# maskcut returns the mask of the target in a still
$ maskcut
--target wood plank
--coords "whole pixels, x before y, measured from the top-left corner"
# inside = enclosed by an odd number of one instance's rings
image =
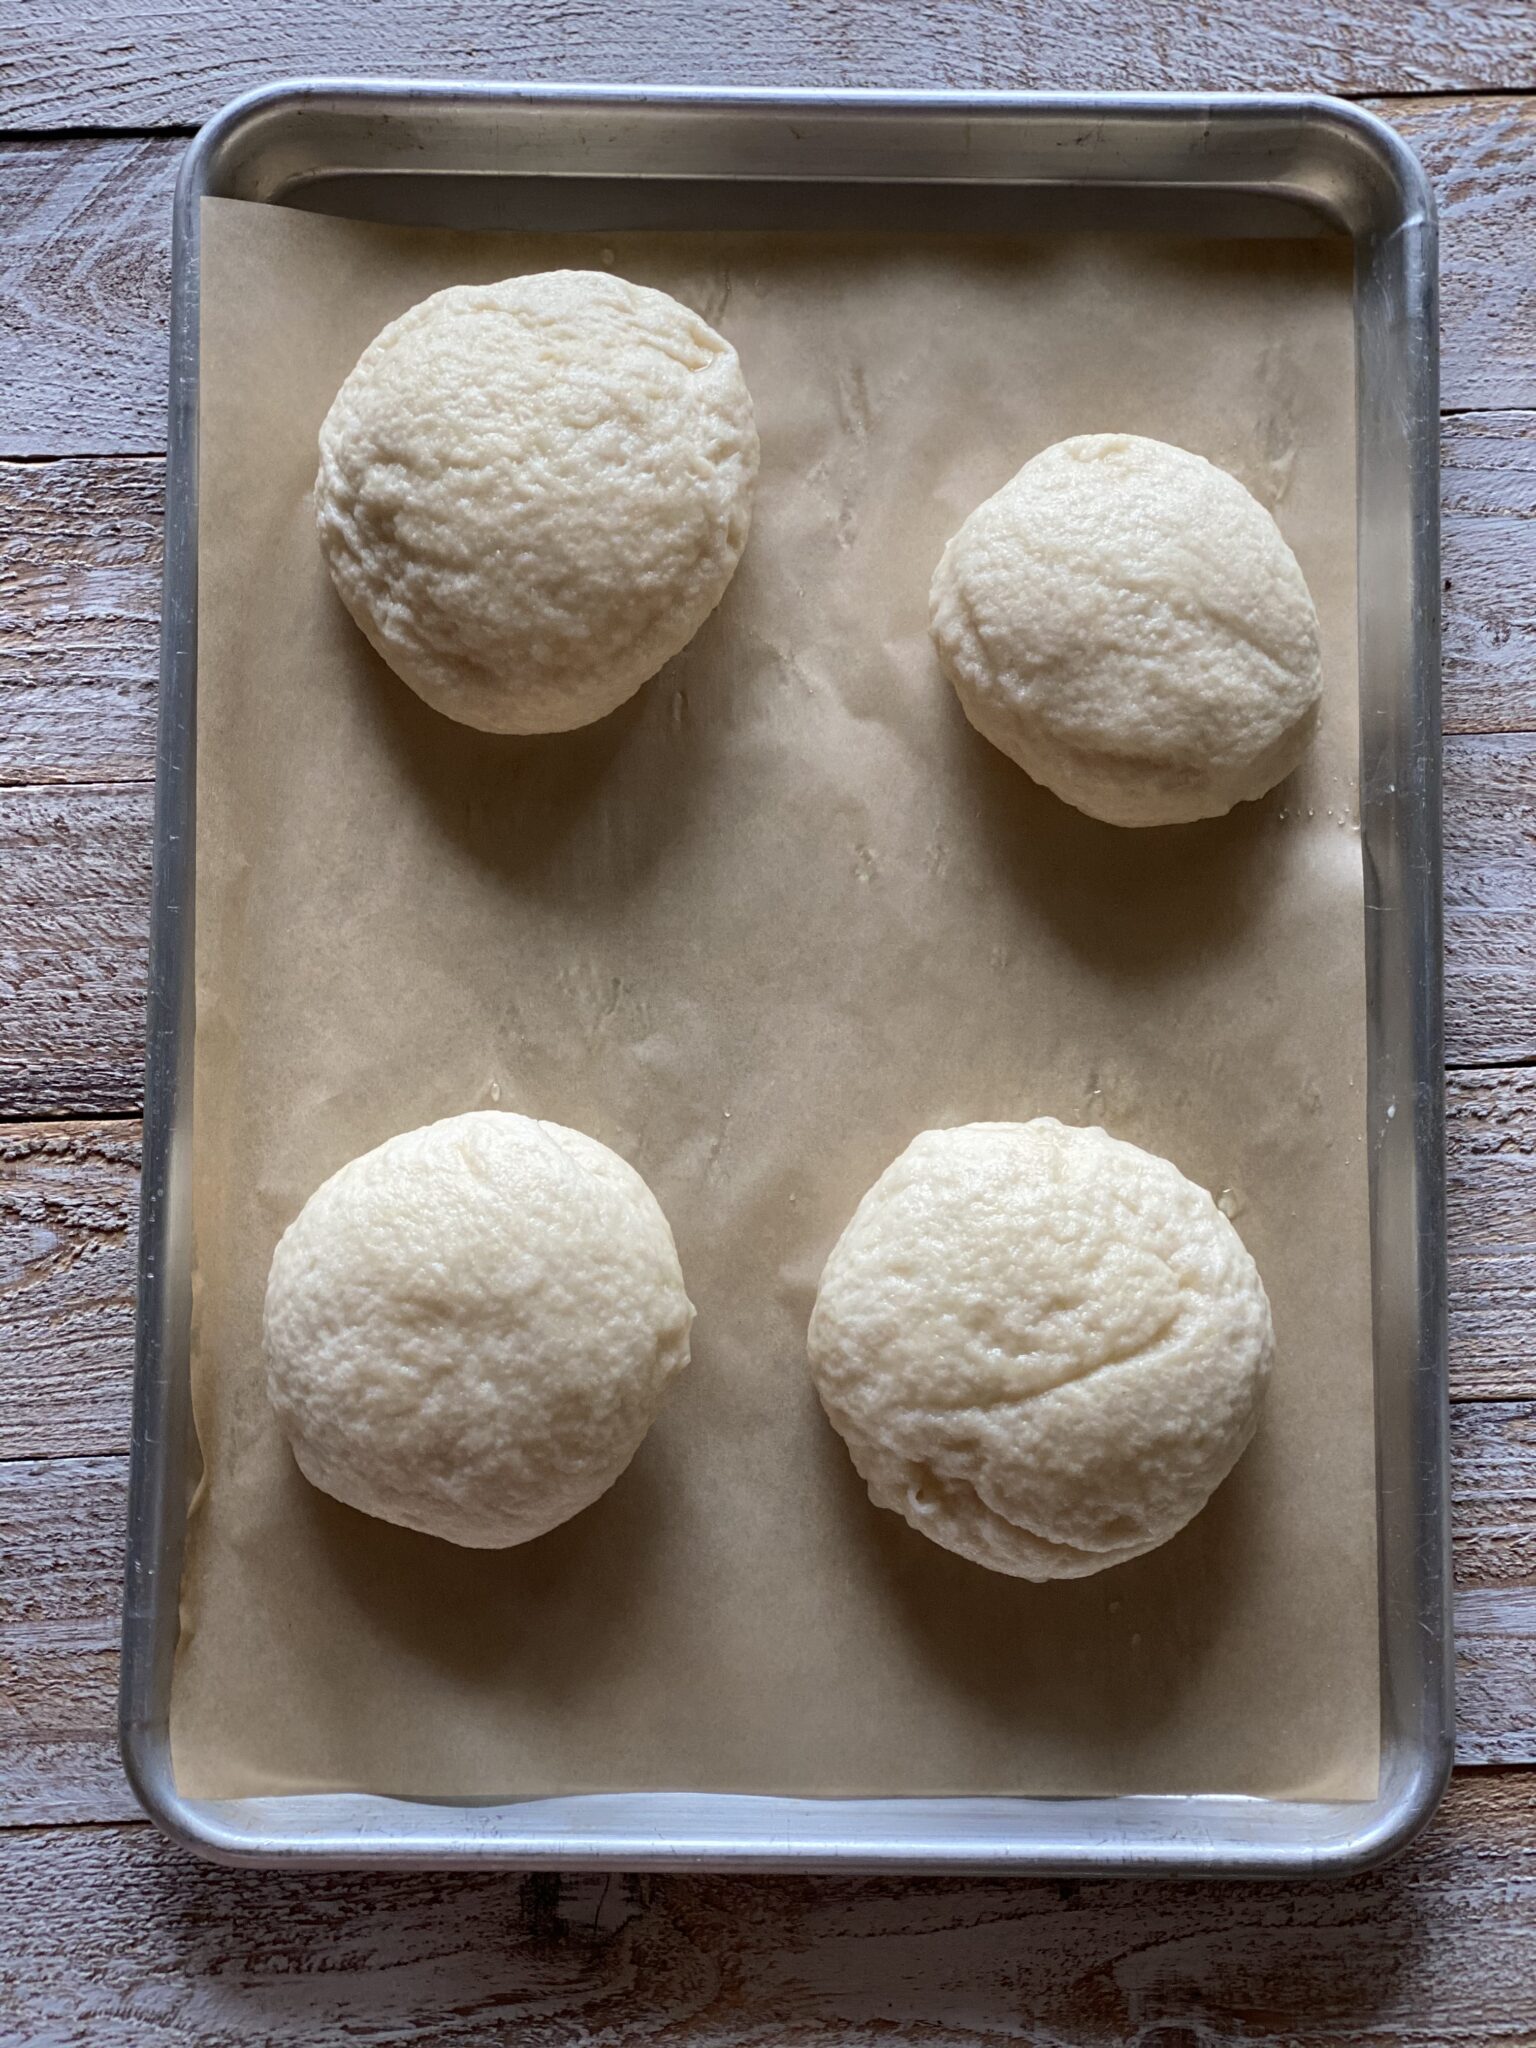
[[[0,1116],[124,1115],[137,1112],[141,1099],[152,795],[145,785],[0,790]]]
[[[143,1826],[13,1834],[3,1846],[7,1940],[0,1966],[0,2025],[15,2042],[89,2041],[94,2048],[353,2048],[361,2042],[488,2048],[633,2048],[640,2042],[714,2048],[893,2043],[925,2048],[1069,2042],[1087,2048],[1505,2048],[1533,2041],[1530,1958],[1536,1941],[1536,1860],[1531,1849],[1528,1781],[1499,1774],[1457,1780],[1428,1836],[1388,1869],[1346,1883],[1022,1882],[992,1879],[843,1879],[256,1873],[195,1864]]]
[[[1536,1589],[1536,1402],[1457,1402],[1451,1409],[1453,1520],[1458,1590],[1488,1593]],[[1527,1700],[1528,1713],[1536,1718],[1536,1693]]]
[[[166,436],[167,346],[172,184],[183,143],[160,139],[78,140],[47,144],[0,141],[0,307],[0,457],[163,451]]]
[[[304,0],[274,0],[256,17],[230,0],[205,0],[182,10],[154,0],[125,0],[109,12],[90,0],[30,0],[8,25],[9,50],[0,78],[0,123],[21,128],[195,126],[234,94],[271,80],[307,74],[730,83],[1109,89],[1257,87],[1362,92],[1529,88],[1536,80],[1536,22],[1520,1],[1344,0],[1304,13],[1277,0],[1213,8],[1143,7],[1130,0],[1083,0],[1071,10],[1026,10],[1002,0],[801,0],[598,0],[577,10],[533,0],[512,11],[490,0],[461,0],[449,9],[409,0],[382,10],[315,9]]]
[[[1441,240],[1442,404],[1447,407],[1492,409],[1529,406],[1536,401],[1536,279],[1531,262],[1536,213],[1536,99],[1518,98],[1447,101],[1389,100],[1377,108],[1408,141],[1430,176],[1439,211]]]
[[[1459,1759],[1468,1764],[1529,1766],[1536,1761],[1536,1587],[1470,1589],[1458,1594],[1456,1674]]]
[[[1536,734],[1453,736],[1445,749],[1445,847],[1446,1025],[1448,1058],[1459,1065],[1536,1059],[1536,837]]]
[[[128,1445],[133,1342],[139,1141],[138,1124],[0,1126],[0,1460],[122,1452]]]
[[[1457,1580],[1457,1696],[1458,1756],[1461,1761],[1524,1765],[1536,1761],[1536,1483],[1536,1405],[1521,1403],[1463,1405],[1452,1410],[1453,1521]]]
[[[1536,1181],[1536,1074],[1529,1069],[1471,1070],[1451,1073],[1447,1086],[1448,1251],[1452,1398],[1513,1399],[1536,1397]]]
[[[163,448],[171,187],[181,144],[177,139],[78,139],[0,144],[0,213],[7,227],[0,254],[0,456],[159,451]],[[1382,100],[1379,106],[1423,155],[1442,205],[1443,389],[1445,404],[1459,408],[1531,408],[1536,397],[1536,99],[1457,98],[1431,101]],[[155,9],[168,38],[185,31],[195,40],[199,64],[218,63],[206,2],[199,10]],[[1027,18],[1006,0],[972,10],[953,0],[957,21],[988,14],[1020,24]],[[341,33],[352,16],[304,8],[305,22]],[[280,74],[275,53],[264,45],[251,59],[264,79]],[[983,68],[992,84],[1007,82],[1007,66],[990,57]],[[774,0],[774,10],[805,12],[805,0]],[[1536,38],[1536,12],[1518,6],[1529,37]],[[1096,83],[1115,45],[1095,50]],[[674,8],[666,6],[667,34],[680,47]],[[1311,37],[1315,21],[1298,18],[1297,36]],[[384,23],[369,15],[369,47]],[[561,16],[570,25],[589,20],[580,10]],[[921,83],[937,82],[926,58]],[[461,23],[461,10],[431,16]],[[1149,82],[1144,66],[1133,71],[1135,83]],[[1176,17],[1163,15],[1164,31],[1173,33]],[[1289,20],[1282,0],[1265,1]],[[1378,0],[1377,15],[1385,21],[1392,11]],[[70,50],[71,78],[82,53]],[[517,75],[490,62],[492,74]]]
[[[101,461],[81,459],[0,465],[0,783],[130,779],[153,775],[164,485],[160,458]]]
[[[0,1548],[8,1560],[0,1591],[0,1823],[109,1819],[129,1810],[116,1762],[114,1695],[122,1518],[127,1460],[122,1457],[58,1457],[0,1462]],[[1458,1602],[1458,1758],[1463,1763],[1536,1763],[1536,1402],[1462,1403],[1453,1410],[1453,1464]]]
[[[1529,730],[1536,726],[1536,412],[1454,414],[1443,419],[1441,440],[1444,598],[1444,725],[1447,732],[1466,733]]]
[[[163,458],[117,457],[0,462],[0,785],[148,779],[154,770],[164,493]]]
[[[127,1459],[115,1457],[0,1461],[0,1553],[5,1557],[0,1593],[0,1825],[119,1818],[137,1813],[116,1755],[116,1681]]]

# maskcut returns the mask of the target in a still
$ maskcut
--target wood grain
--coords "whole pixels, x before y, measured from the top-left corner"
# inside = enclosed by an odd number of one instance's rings
[[[1453,1539],[1456,1569],[1457,1695],[1458,1760],[1465,1763],[1536,1763],[1536,1486],[1536,1404],[1520,1403],[1458,1405],[1452,1412]]]
[[[1488,1592],[1536,1588],[1536,1418],[1536,1404],[1524,1401],[1457,1403],[1452,1407],[1453,1519],[1458,1588]],[[1528,1704],[1536,1714],[1535,1696]]]
[[[0,783],[142,778],[152,774],[164,491],[161,460],[0,462]]]
[[[1473,1588],[1460,1594],[1457,1600],[1456,1692],[1458,1724],[1468,1731],[1458,1737],[1458,1753],[1465,1763],[1528,1767],[1536,1758],[1536,1587],[1487,1591]]]
[[[138,1124],[0,1126],[0,1459],[58,1457],[125,1450],[128,1442],[134,1314],[139,1142]]]
[[[4,1675],[0,1728],[0,1824],[108,1819],[130,1810],[116,1765],[114,1694],[126,1457],[103,1456],[0,1461],[0,1549],[8,1559],[0,1587],[0,1670]],[[1459,1687],[1458,1758],[1464,1764],[1536,1761],[1536,1402],[1463,1403],[1452,1409]]]
[[[0,143],[0,307],[0,457],[158,451],[163,448],[171,190],[181,141],[158,137]],[[1442,396],[1449,407],[1495,409],[1536,407],[1536,100],[1461,98],[1435,101],[1384,100],[1380,107],[1424,156],[1442,205]],[[207,58],[207,8],[164,11],[167,35],[186,24]],[[307,20],[337,25],[351,16],[305,7]],[[986,0],[989,8],[1015,16],[1011,0]],[[1520,6],[1521,16],[1536,39],[1536,11]],[[263,77],[278,75],[271,54],[261,57]],[[1184,11],[1162,10],[1171,33]]]
[[[115,1699],[127,1459],[116,1457],[0,1461],[0,1552],[5,1560],[0,1592],[0,1825],[120,1818],[137,1812],[117,1761]]]
[[[1512,2048],[1535,2039],[1530,1970],[1536,1919],[1528,1792],[1520,1777],[1496,1774],[1458,1780],[1428,1837],[1395,1866],[1352,1882],[1285,1885],[914,1879],[856,1880],[388,1875],[365,1878],[228,1871],[191,1863],[142,1826],[16,1834],[6,1845],[0,2027],[16,2043],[86,2042],[101,2048],[359,2048],[359,2044],[516,2048],[871,2048],[890,2041],[929,2048],[1066,2048]]]
[[[1083,0],[1072,9],[1029,9],[995,0],[750,0],[597,0],[580,8],[529,0],[514,11],[488,0],[461,0],[449,9],[427,0],[398,0],[386,9],[321,9],[304,0],[272,0],[255,15],[232,0],[123,0],[7,0],[1,12],[0,121],[19,128],[195,126],[236,93],[277,78],[307,74],[661,82],[1109,89],[1279,87],[1361,92],[1527,88],[1536,83],[1536,22],[1518,0],[1436,5],[1432,0],[1339,0],[1309,11],[1266,0],[1190,9],[1171,1]]]
[[[1536,1396],[1536,1072],[1507,1070],[1454,1072],[1447,1079],[1448,1268],[1453,1399],[1516,1399]]]
[[[1453,737],[1445,745],[1445,840],[1446,1021],[1448,1057],[1469,1064],[1531,1060],[1536,1054],[1536,779],[1536,734]]]
[[[1467,733],[1529,730],[1536,726],[1536,411],[1454,414],[1443,419],[1441,436],[1444,641],[1444,725],[1447,732]]]
[[[1378,108],[1415,150],[1432,182],[1441,221],[1442,405],[1459,408],[1529,407],[1533,402],[1533,342],[1536,336],[1536,276],[1525,256],[1536,230],[1536,99],[1515,98],[1462,101],[1392,101]]]
[[[0,789],[0,1116],[112,1115],[137,1111],[141,1098],[152,795],[144,785]]]
[[[182,142],[159,139],[79,140],[46,145],[0,141],[0,457],[163,451],[166,437],[167,345],[172,185]]]

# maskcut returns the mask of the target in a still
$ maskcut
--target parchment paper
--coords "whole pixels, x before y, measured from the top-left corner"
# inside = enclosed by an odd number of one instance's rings
[[[203,209],[194,1399],[207,1473],[193,1513],[171,1721],[177,1781],[195,1796],[328,1787],[443,1796],[658,1787],[821,1793],[1209,1791],[1364,1797],[1379,1767],[1364,1094],[1362,868],[1355,812],[1353,369],[1348,252],[1326,240],[1221,245],[1075,237],[1029,243],[866,237],[470,237],[395,231],[216,200]],[[803,1336],[821,1262],[865,1187],[921,1127],[1046,1113],[1105,1124],[1226,1194],[1273,1296],[1279,1360],[1260,1436],[1205,1514],[1161,1552],[1090,1580],[1033,1588],[952,1558],[870,1505],[807,1383]],[[737,344],[758,411],[764,462],[750,547],[720,612],[631,706],[580,734],[489,739],[427,711],[373,656],[328,588],[310,505],[318,423],[359,350],[388,318],[445,283],[600,261],[693,303]],[[273,1242],[323,1176],[395,1130],[493,1103],[580,1125],[632,1159],[667,1209],[698,1313],[693,1364],[629,1472],[599,1505],[531,1547],[465,1553],[340,1508],[300,1479],[263,1400],[259,1308]],[[1308,766],[1270,799],[1204,827],[1121,833],[1060,806],[969,730],[929,651],[925,592],[944,538],[1031,453],[1068,432],[1141,431],[1204,451],[1273,505],[1320,603],[1327,717]]]

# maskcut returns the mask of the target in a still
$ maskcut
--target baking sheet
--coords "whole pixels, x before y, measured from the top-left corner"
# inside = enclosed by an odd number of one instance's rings
[[[1353,358],[1348,245],[1321,240],[1218,244],[1089,237],[1013,243],[793,236],[462,237],[367,227],[227,201],[203,201],[193,1399],[206,1470],[192,1514],[170,1732],[178,1786],[191,1797],[326,1788],[463,1797],[659,1787],[797,1793],[1198,1791],[1365,1798],[1378,1772],[1377,1634],[1364,1095],[1363,900],[1355,801]],[[1273,1296],[1280,1356],[1260,1436],[1206,1512],[1163,1551],[1085,1582],[1038,1588],[980,1573],[871,1507],[808,1388],[802,1340],[820,1262],[867,1183],[922,1126],[1045,1112],[1104,1123],[1226,1194]],[[758,409],[764,456],[752,542],[721,611],[632,705],[583,734],[492,740],[437,719],[381,667],[332,596],[311,530],[315,432],[340,380],[379,325],[433,288],[564,263],[606,264],[686,298],[736,342]],[[468,1554],[354,1514],[304,1485],[264,1405],[257,1334],[270,1247],[319,1179],[395,1129],[493,1103],[581,1125],[633,1159],[669,1213],[697,1306],[693,1364],[628,1474],[602,1503],[532,1547]],[[948,532],[1041,444],[1109,426],[1183,442],[1238,473],[1276,512],[1319,600],[1328,681],[1324,729],[1302,774],[1232,820],[1125,835],[1063,809],[972,734],[936,673],[925,630],[927,579]]]

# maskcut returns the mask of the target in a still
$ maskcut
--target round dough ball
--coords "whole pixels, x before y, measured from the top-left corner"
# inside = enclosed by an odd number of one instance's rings
[[[931,631],[944,669],[973,727],[1039,782],[1088,815],[1122,826],[1159,826],[1218,816],[1268,790],[1296,767],[1314,730],[1321,691],[1318,621],[1301,569],[1270,514],[1232,477],[1193,453],[1142,437],[1105,434],[1074,437],[1043,450],[966,520],[942,554],[930,592]]]
[[[1185,1526],[1232,1467],[1252,1436],[1274,1346],[1269,1305],[1253,1260],[1210,1196],[1167,1161],[1104,1133],[1043,1118],[1027,1123],[983,1123],[921,1134],[869,1190],[827,1262],[811,1320],[808,1351],[821,1400],[875,1501],[939,1544],[993,1570],[1032,1580],[1085,1576],[1154,1548]]]
[[[313,1193],[276,1247],[268,1280],[263,1327],[270,1398],[306,1479],[363,1512],[470,1547],[504,1547],[535,1539],[598,1499],[629,1465],[673,1376],[686,1365],[692,1315],[669,1226],[643,1179],[613,1151],[582,1132],[508,1113],[476,1111],[397,1136],[343,1167]]]
[[[725,592],[746,541],[759,451],[752,407],[735,351],[697,315],[667,295],[604,273],[557,271],[444,290],[409,309],[370,344],[341,388],[321,428],[316,503],[321,545],[342,601],[379,654],[424,700],[453,719],[484,730],[529,734],[578,728],[615,710],[690,640]]]

